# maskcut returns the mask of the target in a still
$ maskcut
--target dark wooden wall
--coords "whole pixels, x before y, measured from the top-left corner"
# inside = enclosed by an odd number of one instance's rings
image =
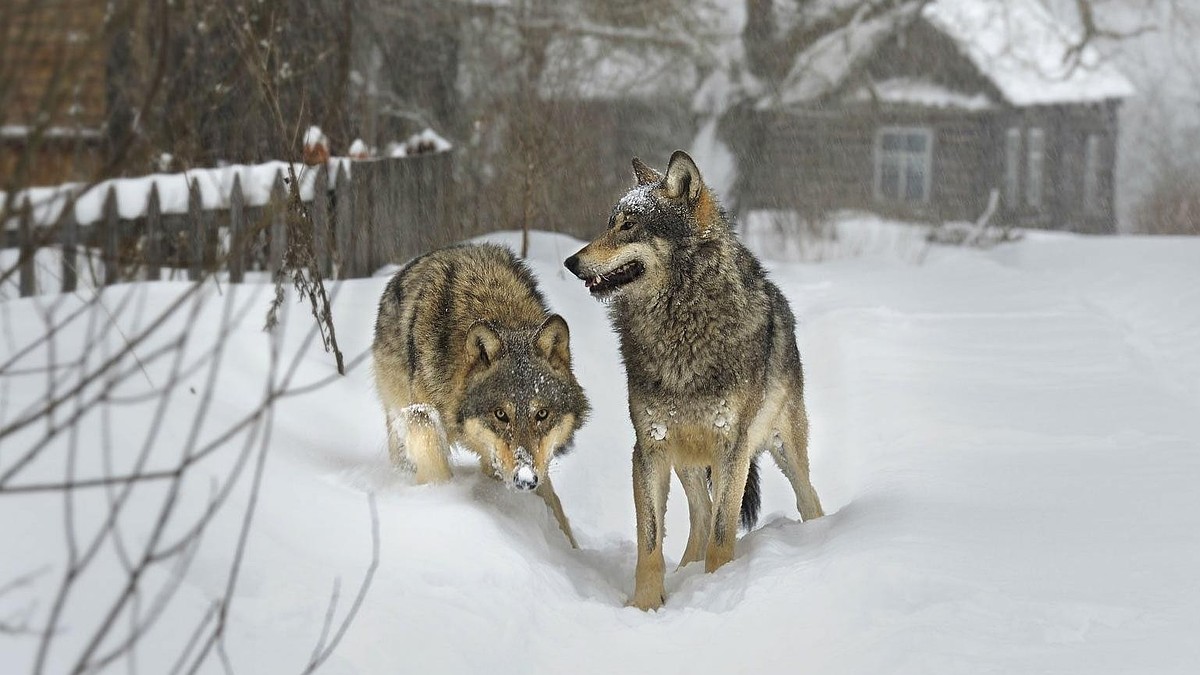
[[[53,130],[48,134],[22,134],[12,131],[0,140],[0,189],[11,188],[7,183],[15,180],[19,186],[49,184],[90,178],[100,163],[101,140],[98,133],[106,119],[105,82],[105,62],[108,45],[101,38],[107,0],[3,0],[0,10],[0,126],[31,128],[42,125]],[[75,132],[83,130],[81,135],[64,135],[65,131]]]
[[[779,208],[819,211],[841,208],[869,209],[900,217],[934,221],[972,219],[984,209],[991,189],[999,187],[1003,166],[995,161],[997,119],[992,115],[962,115],[893,109],[875,112],[845,110],[839,113],[795,111],[755,114],[760,124],[741,154],[738,200],[738,209]],[[885,126],[909,126],[929,128],[933,134],[931,195],[928,204],[890,204],[877,202],[874,195],[875,147],[876,130]]]
[[[724,127],[740,163],[735,200],[739,211],[778,207],[814,213],[843,208],[866,209],[902,218],[930,221],[975,220],[985,211],[992,189],[1003,194],[1006,162],[1005,135],[1009,127],[1044,129],[1046,139],[1042,206],[1036,209],[1002,204],[994,220],[1023,226],[1099,233],[1116,232],[1113,202],[1117,131],[1117,102],[1018,108],[1006,104],[1000,92],[961,55],[952,42],[920,21],[903,35],[889,39],[869,62],[826,99],[805,107],[762,111],[745,107],[728,117]],[[927,204],[880,203],[874,196],[875,138],[880,126],[925,127],[933,132],[931,195]],[[869,82],[895,78],[920,78],[968,95],[984,93],[997,105],[985,111],[868,102],[843,103],[842,95]],[[1089,209],[1083,199],[1086,140],[1090,133],[1100,137],[1099,209]],[[1019,180],[1025,187],[1026,147],[1022,145]]]

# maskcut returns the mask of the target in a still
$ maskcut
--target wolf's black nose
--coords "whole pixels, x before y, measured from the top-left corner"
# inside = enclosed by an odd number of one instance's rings
[[[536,475],[532,475],[531,477],[525,478],[521,478],[519,477],[515,479],[513,484],[516,489],[523,491],[528,491],[536,489],[539,481]]]
[[[573,274],[577,275],[578,277],[579,261],[578,255],[573,255],[565,260],[564,264],[567,269]]]

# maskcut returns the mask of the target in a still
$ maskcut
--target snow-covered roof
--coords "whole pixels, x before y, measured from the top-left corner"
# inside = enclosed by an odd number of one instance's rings
[[[589,35],[564,35],[553,38],[546,49],[545,66],[538,84],[539,94],[545,99],[609,100],[619,98],[650,99],[666,97],[690,98],[699,84],[698,70],[690,58],[681,58],[678,51]]]
[[[924,7],[922,17],[930,24],[953,40],[977,69],[997,87],[1009,103],[1020,106],[1057,103],[1084,103],[1131,96],[1135,91],[1130,81],[1089,45],[1073,50],[1080,41],[1080,34],[1057,20],[1038,0],[935,0]]]
[[[911,16],[914,7],[905,5],[862,21],[854,21],[821,37],[797,56],[791,68],[774,93],[759,100],[757,108],[764,109],[780,105],[794,105],[818,100],[830,94],[840,86],[852,72],[858,69],[893,31],[902,19]]]
[[[918,78],[894,78],[873,83],[870,87],[864,86],[854,90],[841,97],[844,102],[859,103],[876,101],[893,104],[902,104],[932,108],[980,111],[995,108],[995,102],[985,93],[968,93],[954,90],[934,81]]]
[[[997,88],[1006,102],[1018,106],[1059,103],[1081,103],[1128,97],[1135,92],[1130,82],[1089,44],[1077,49],[1078,36],[1035,0],[931,0],[921,8],[920,18],[949,38],[984,77]],[[801,51],[776,90],[758,100],[759,109],[815,102],[836,92],[856,70],[860,68],[894,32],[914,17],[920,3],[905,3],[866,19],[852,19],[849,23],[826,34]],[[895,80],[887,92],[911,104],[932,92],[925,86],[916,91]],[[846,8],[843,0],[823,0],[817,8],[827,13]],[[958,101],[959,107],[978,109],[980,101]],[[944,96],[934,96],[930,104],[941,106],[948,103]]]

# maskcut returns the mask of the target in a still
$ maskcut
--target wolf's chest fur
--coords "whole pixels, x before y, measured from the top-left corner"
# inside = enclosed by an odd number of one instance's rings
[[[731,399],[677,400],[670,402],[659,399],[631,399],[632,419],[642,439],[649,445],[660,445],[673,453],[672,461],[679,464],[705,466],[712,463],[715,452],[727,447],[736,438],[741,416],[744,412],[743,394]]]
[[[614,321],[621,339],[621,349],[632,397],[650,397],[682,409],[697,405],[706,410],[711,403],[760,379],[765,365],[760,344],[766,337],[768,318],[764,295],[760,289],[747,288],[737,276],[726,274],[719,276],[690,275],[645,301],[614,306]]]

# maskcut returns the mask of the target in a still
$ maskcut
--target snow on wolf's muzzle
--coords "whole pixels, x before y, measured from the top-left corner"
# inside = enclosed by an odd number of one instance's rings
[[[517,448],[515,454],[517,465],[512,477],[511,483],[514,488],[519,490],[526,491],[532,490],[536,488],[539,482],[537,474],[533,467],[533,463],[532,456],[527,449],[522,446]]]

